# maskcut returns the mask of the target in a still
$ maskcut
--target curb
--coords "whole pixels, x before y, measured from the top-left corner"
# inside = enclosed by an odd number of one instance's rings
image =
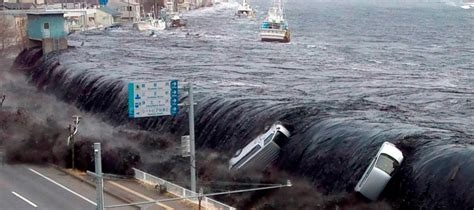
[[[59,166],[52,164],[51,165],[51,166],[62,172],[63,172],[73,177],[78,180],[87,184],[95,188],[96,187],[95,183],[89,180],[88,180],[76,175],[76,174],[71,173],[63,168]],[[134,201],[128,198],[123,197],[116,194],[111,191],[104,186],[104,192],[113,197],[126,203],[133,203]],[[130,205],[139,208],[140,208],[140,206],[132,205]]]

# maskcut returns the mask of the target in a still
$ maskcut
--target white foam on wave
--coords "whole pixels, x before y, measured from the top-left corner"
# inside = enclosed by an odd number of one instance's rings
[[[457,7],[458,6],[456,2],[451,1],[447,0],[445,0],[441,2],[443,2],[443,3],[449,6]]]
[[[185,16],[190,17],[194,17],[207,16],[215,13],[222,10],[233,9],[237,8],[239,4],[238,3],[234,1],[229,1],[231,2],[223,2],[216,5],[214,5],[210,7],[199,8],[199,9],[188,11],[190,12],[185,13]]]
[[[255,84],[251,83],[247,83],[234,81],[226,81],[225,83],[221,83],[221,84],[226,86],[228,85],[232,86],[247,87],[262,87],[262,85]]]

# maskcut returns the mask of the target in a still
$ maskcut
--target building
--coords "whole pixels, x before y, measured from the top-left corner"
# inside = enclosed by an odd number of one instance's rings
[[[67,49],[67,42],[66,38],[68,31],[65,23],[64,12],[50,11],[45,11],[39,12],[31,12],[27,13],[27,36],[30,42],[29,47],[37,46],[41,46],[43,48],[43,52],[47,53],[58,50]]]
[[[0,0],[0,4],[1,2],[8,3],[28,3],[37,4],[35,5],[40,4],[44,4],[44,0]]]
[[[114,25],[121,22],[121,13],[117,11],[112,9],[113,8],[102,6],[104,7],[97,8],[94,16],[95,18],[95,22],[96,26],[101,26],[106,27]]]
[[[65,10],[60,10],[64,12],[64,17],[67,25],[70,32],[75,31],[83,31],[87,29],[91,24],[88,17],[94,17],[94,13],[96,13],[91,9],[63,9]]]
[[[173,11],[178,12],[187,11],[191,9],[191,1],[189,0],[165,0],[165,6],[168,11]],[[176,11],[175,9],[176,7]]]
[[[120,12],[122,21],[130,21],[135,22],[140,20],[140,4],[136,1],[138,0],[110,0],[107,6],[116,11]]]
[[[36,8],[34,4],[32,3],[16,3],[4,2],[0,2],[0,10],[27,10]]]

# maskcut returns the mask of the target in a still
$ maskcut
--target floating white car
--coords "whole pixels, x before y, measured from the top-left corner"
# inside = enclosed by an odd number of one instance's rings
[[[243,148],[238,150],[235,154],[229,161],[229,170],[238,170],[246,168],[256,168],[263,169],[270,165],[278,156],[281,148],[287,141],[290,136],[290,132],[282,125],[279,123],[275,123],[267,132],[261,135],[256,138]]]
[[[404,158],[402,152],[393,144],[388,142],[384,142],[366,170],[362,177],[357,184],[355,188],[355,191],[360,193],[367,198],[373,201],[376,200],[387,184],[391,178],[394,172],[400,165]]]

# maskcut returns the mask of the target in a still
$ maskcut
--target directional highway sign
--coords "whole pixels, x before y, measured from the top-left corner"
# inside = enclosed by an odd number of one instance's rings
[[[178,111],[178,103],[179,99],[178,84],[178,80],[171,80],[169,81],[139,82],[130,82],[128,86],[128,94],[129,116],[131,118],[159,116],[171,115],[175,116]]]

